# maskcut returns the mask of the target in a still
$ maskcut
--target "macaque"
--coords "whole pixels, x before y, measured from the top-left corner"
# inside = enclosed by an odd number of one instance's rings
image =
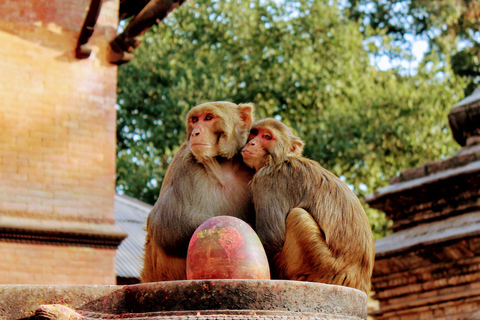
[[[360,201],[347,185],[315,161],[302,157],[303,143],[300,139],[292,134],[292,130],[280,121],[269,118],[258,121],[252,125],[246,146],[241,151],[245,163],[256,171],[251,183],[251,187],[256,214],[256,231],[263,244],[269,259],[272,279],[300,280],[347,286],[369,293],[374,260],[374,241],[370,225]]]
[[[150,213],[147,220],[144,266],[141,276],[143,282],[186,279],[186,257],[189,241],[198,226],[211,217],[222,215],[230,215],[241,219],[253,225],[255,218],[251,193],[248,185],[255,172],[243,163],[240,151],[245,144],[253,118],[253,104],[237,104],[226,102],[212,102],[202,104],[191,109],[188,113],[186,119],[187,138],[174,157],[166,173],[157,202]]]

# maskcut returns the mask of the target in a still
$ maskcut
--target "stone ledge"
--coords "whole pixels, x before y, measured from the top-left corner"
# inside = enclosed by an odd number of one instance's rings
[[[423,224],[412,228],[400,231],[380,239],[375,242],[375,250],[377,259],[393,255],[397,255],[402,252],[410,251],[419,246],[431,246],[450,241],[475,236],[480,236],[480,211],[478,211],[427,224]]]
[[[17,319],[31,317],[38,305],[53,304],[66,305],[81,314],[98,319],[114,318],[131,319],[150,314],[155,319],[168,319],[175,314],[182,320],[181,312],[207,315],[204,319],[215,319],[230,314],[237,312],[234,319],[249,319],[253,312],[259,315],[269,315],[270,319],[286,316],[301,319],[319,319],[358,320],[367,318],[367,295],[359,290],[346,287],[307,282],[276,280],[191,280],[187,281],[170,281],[124,286],[43,286],[21,285],[0,285],[0,309],[8,319]]]
[[[372,201],[384,196],[393,194],[410,189],[428,184],[432,184],[434,182],[447,179],[453,177],[464,174],[468,174],[480,171],[480,160],[476,161],[471,161],[464,166],[452,168],[451,169],[439,171],[434,174],[428,175],[420,175],[411,179],[401,182],[395,183],[385,187],[379,189],[372,194],[366,196],[367,203],[368,202]],[[423,171],[423,168],[418,167],[411,170],[418,170]],[[479,158],[480,156],[480,145],[479,147]]]
[[[480,159],[464,166],[439,172],[434,174],[384,187],[365,197],[365,201],[372,207],[384,211],[390,219],[395,220],[392,229],[396,231],[412,227],[422,223],[430,222],[461,214],[480,210],[480,204],[477,200],[480,195]]]
[[[438,173],[444,171],[461,167],[467,165],[472,162],[480,160],[480,145],[476,145],[468,148],[463,148],[457,152],[454,156],[445,160],[436,161],[432,162],[410,169],[401,172],[399,176],[395,177],[390,180],[390,184],[395,185],[404,182],[417,179]]]
[[[74,245],[100,247],[106,247],[115,249],[127,235],[121,229],[114,225],[108,224],[101,224],[72,221],[64,221],[28,218],[8,216],[0,216],[0,241],[5,241],[37,243],[44,243],[60,245]]]

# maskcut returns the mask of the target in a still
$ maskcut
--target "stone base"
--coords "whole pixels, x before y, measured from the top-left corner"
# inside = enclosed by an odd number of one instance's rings
[[[159,319],[317,319],[354,320],[367,319],[367,297],[365,293],[355,289],[340,286],[294,281],[272,280],[193,280],[191,281],[171,281],[124,286],[42,286],[20,285],[0,285],[0,309],[5,319],[34,319],[35,311],[39,305],[59,304],[67,306],[80,314],[82,319],[136,319],[140,318]],[[64,319],[58,316],[50,319]]]

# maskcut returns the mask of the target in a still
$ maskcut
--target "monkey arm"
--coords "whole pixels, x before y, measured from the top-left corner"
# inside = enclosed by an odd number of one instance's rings
[[[204,172],[201,170],[193,170],[194,166],[199,166],[189,155],[185,144],[183,145],[175,156],[164,179],[159,197],[155,205],[149,215],[147,222],[147,230],[158,246],[162,247],[167,254],[174,256],[180,256],[185,257],[190,239],[195,230],[200,224],[213,215],[209,215],[199,206],[194,191],[199,189],[197,182],[202,180],[203,177],[198,177]],[[172,180],[172,177],[181,177],[181,179]]]
[[[287,215],[296,205],[293,200],[297,197],[291,195],[292,191],[288,179],[288,173],[272,170],[272,167],[267,167],[259,170],[252,181],[252,189],[256,214],[256,229],[260,239],[268,255],[272,256],[276,253],[282,250],[285,241],[286,219]],[[282,164],[278,166],[285,166],[288,164]]]

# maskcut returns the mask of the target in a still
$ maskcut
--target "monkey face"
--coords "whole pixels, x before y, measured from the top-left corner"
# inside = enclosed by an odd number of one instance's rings
[[[247,139],[248,130],[253,120],[253,104],[243,104],[237,105],[230,102],[218,101],[220,102],[210,102],[199,105],[193,108],[188,112],[186,120],[186,125],[189,149],[198,162],[204,163],[206,161],[215,157],[221,157],[227,159],[232,159],[244,145]]]
[[[215,157],[219,154],[218,147],[218,140],[219,134],[216,128],[218,120],[218,116],[211,112],[205,111],[207,112],[200,112],[191,114],[188,119],[188,127],[190,134],[188,142],[191,150],[197,160],[201,161],[202,159]]]
[[[301,156],[303,148],[303,143],[300,138],[294,136],[291,129],[281,122],[272,118],[267,118],[257,121],[252,125],[246,146],[242,149],[242,155],[245,163],[249,166],[257,171],[262,167],[279,164],[291,157]]]
[[[245,163],[250,167],[258,171],[259,169],[267,164],[267,160],[270,153],[269,151],[275,143],[276,139],[276,135],[274,131],[268,128],[256,127],[251,129],[247,143],[242,150],[242,155]]]

